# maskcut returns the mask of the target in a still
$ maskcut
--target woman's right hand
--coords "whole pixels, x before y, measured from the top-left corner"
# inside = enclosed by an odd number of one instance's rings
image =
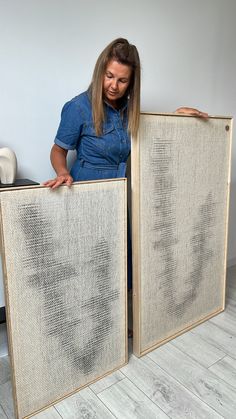
[[[65,184],[70,187],[73,182],[73,179],[67,169],[67,165],[66,160],[68,150],[66,150],[55,144],[54,144],[51,150],[51,162],[54,169],[57,174],[57,176],[53,179],[52,179],[42,183],[44,184],[42,185],[50,187],[54,189],[58,187],[63,184]]]
[[[53,189],[57,188],[58,187],[63,184],[68,185],[66,186],[71,186],[73,182],[73,179],[69,173],[64,173],[66,174],[58,175],[56,178],[43,182],[43,185],[46,186],[50,187]]]

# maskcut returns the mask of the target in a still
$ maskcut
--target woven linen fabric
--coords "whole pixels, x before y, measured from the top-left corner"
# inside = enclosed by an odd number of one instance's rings
[[[29,188],[1,193],[2,230],[4,245],[9,338],[13,369],[14,389],[18,416],[22,418],[50,404],[101,377],[105,374],[124,365],[127,357],[126,278],[126,180],[119,180],[75,184],[70,188],[63,186],[54,191],[48,188]]]
[[[210,118],[208,121],[195,118],[170,115],[158,115],[142,114],[139,135],[139,193],[140,199],[138,203],[140,212],[138,261],[139,269],[139,298],[138,303],[140,320],[139,325],[140,330],[139,355],[150,350],[179,333],[218,312],[224,309],[226,242],[228,203],[228,191],[231,119]],[[133,211],[137,210],[134,204]]]

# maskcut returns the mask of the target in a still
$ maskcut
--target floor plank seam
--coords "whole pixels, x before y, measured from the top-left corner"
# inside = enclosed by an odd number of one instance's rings
[[[102,392],[107,390],[108,389],[112,387],[118,383],[122,381],[127,377],[125,375],[124,377],[117,381],[107,386],[107,387],[100,391],[96,393],[89,385],[90,390],[96,395],[94,396],[98,396],[98,394],[102,393]],[[119,371],[121,372],[122,371],[118,370]],[[123,371],[122,374],[124,374]]]
[[[110,386],[98,393],[96,393],[89,387],[90,389],[97,398],[102,404],[105,408],[106,409],[111,413],[114,418],[116,418],[116,417],[113,411],[100,399],[99,394],[100,394],[108,388],[112,387],[114,384],[118,384],[116,383],[118,382],[114,383]],[[125,378],[121,378],[123,379],[119,381],[121,381]]]
[[[101,394],[107,390],[105,389],[100,392],[96,394],[96,395],[99,400],[112,415],[112,417],[113,415],[115,419],[119,419],[118,418],[112,410],[104,403],[100,397]],[[113,383],[116,384],[118,383]],[[125,378],[127,378],[126,376]]]
[[[126,380],[127,380],[135,386],[138,391],[142,392],[142,393],[145,397],[149,399],[149,401],[157,406],[169,419],[173,419],[164,411],[163,410],[155,401],[154,401],[141,389],[129,378],[125,375],[126,374],[122,372],[125,376]],[[106,391],[105,389],[102,391]],[[103,392],[98,393],[100,394]]]
[[[209,341],[209,340],[204,337],[206,336],[202,336],[201,333],[197,332],[197,328],[195,328],[193,333],[198,335],[199,336],[207,343],[209,343],[217,349],[223,352],[227,355],[232,356],[232,353],[226,352],[225,348],[222,348],[222,346],[216,342]],[[226,332],[221,328],[218,326],[214,324],[214,326],[220,330],[221,330],[229,335],[232,340],[233,336],[227,332]],[[236,357],[236,354],[235,355]]]
[[[148,358],[158,366],[163,372],[169,376],[180,385],[186,390],[196,397],[201,400],[201,402],[206,404],[200,397],[196,396],[196,394],[194,393],[181,382],[183,381],[179,381],[178,378],[177,378],[168,372],[161,366],[151,358],[150,358],[147,353]],[[182,353],[185,355],[187,354]]]
[[[171,342],[169,342],[169,343],[183,353],[183,355],[187,356],[192,360],[195,362],[196,362],[201,366],[207,370],[213,365],[223,359],[227,356],[231,356],[229,354],[225,353],[222,349],[218,348],[212,343],[211,342],[211,346],[212,346],[217,349],[224,353],[223,357],[218,360],[212,364],[208,366],[205,365],[198,360],[197,360],[188,353],[179,348],[178,346]],[[204,339],[201,335],[197,335],[199,336],[205,341],[203,342],[209,343],[208,341]]]
[[[51,406],[53,407],[61,418],[64,419],[64,418],[58,410],[55,405]],[[33,417],[32,419],[34,419]],[[65,398],[65,400],[66,400],[66,399]]]
[[[9,418],[3,406],[2,405],[1,403],[0,405],[1,407],[3,412],[5,415],[7,419],[9,419]]]
[[[214,411],[223,419],[224,419],[215,409],[210,406],[203,400],[197,395],[194,393],[188,388],[180,381],[175,377],[174,377],[166,371],[158,364],[150,358],[149,359],[153,362],[166,374],[170,377],[184,389],[194,397],[196,397],[199,401],[200,399],[201,404],[205,405],[210,409]],[[170,416],[164,411],[163,410],[158,403],[153,400],[139,387],[129,378],[126,376],[128,380],[132,382],[138,389],[138,390],[143,392],[143,394],[151,400],[154,404],[158,406],[158,408],[162,410],[170,419],[173,419],[174,417],[175,416]]]
[[[196,362],[201,366],[206,369],[207,369],[211,366],[215,364],[214,363],[211,365],[207,367],[202,363],[198,360],[197,360],[193,357],[187,352],[186,352],[178,347],[177,345],[171,342],[168,342],[175,348],[176,348],[183,353],[184,356],[188,356],[192,361]],[[220,359],[222,359],[226,356],[228,356],[228,354],[224,353],[224,356]],[[213,344],[210,345],[214,346],[216,349],[220,349],[213,345]],[[208,343],[205,339],[204,341],[207,343]],[[219,360],[215,362],[216,364]],[[222,349],[221,352],[223,352]]]
[[[193,392],[190,388],[186,387],[186,385],[176,377],[175,377],[163,368],[156,362],[151,358],[150,359],[163,371],[167,374],[174,380],[179,384],[186,390],[192,394],[194,396],[199,399],[202,404],[204,404],[210,409],[218,414],[223,419],[225,419],[218,410],[200,397],[197,392]],[[209,372],[214,375],[217,380],[223,382],[224,385],[225,383],[226,382],[210,370]],[[234,391],[235,389],[233,386],[228,383],[225,384],[229,385]],[[203,367],[207,372],[208,370],[208,368],[204,367]],[[194,360],[194,362],[198,362],[196,361]],[[187,354],[182,353],[185,355]]]
[[[230,355],[226,354],[224,356],[213,363],[207,367],[205,368],[209,369],[213,366],[222,361],[225,357],[229,356]]]

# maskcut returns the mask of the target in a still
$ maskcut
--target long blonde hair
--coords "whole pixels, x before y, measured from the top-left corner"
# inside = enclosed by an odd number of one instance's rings
[[[132,136],[136,136],[138,131],[140,111],[140,61],[138,52],[136,47],[123,38],[118,38],[110,43],[102,52],[98,58],[94,70],[92,80],[90,87],[92,106],[93,120],[97,136],[101,135],[102,131],[102,124],[105,120],[105,115],[103,99],[103,81],[108,62],[111,60],[115,60],[120,63],[130,66],[132,70],[131,80],[125,95],[128,97],[128,131]]]

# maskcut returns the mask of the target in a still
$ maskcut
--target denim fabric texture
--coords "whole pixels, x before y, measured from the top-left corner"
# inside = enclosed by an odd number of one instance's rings
[[[95,132],[92,116],[92,109],[88,90],[71,100],[65,104],[62,110],[60,123],[55,140],[55,144],[67,150],[77,150],[77,158],[72,167],[71,171],[71,175],[75,181],[104,179],[108,178],[125,177],[126,167],[126,162],[130,153],[131,145],[131,141],[127,129],[128,120],[127,117],[127,102],[119,111],[104,102],[106,118],[102,128],[102,135],[98,137]]]

